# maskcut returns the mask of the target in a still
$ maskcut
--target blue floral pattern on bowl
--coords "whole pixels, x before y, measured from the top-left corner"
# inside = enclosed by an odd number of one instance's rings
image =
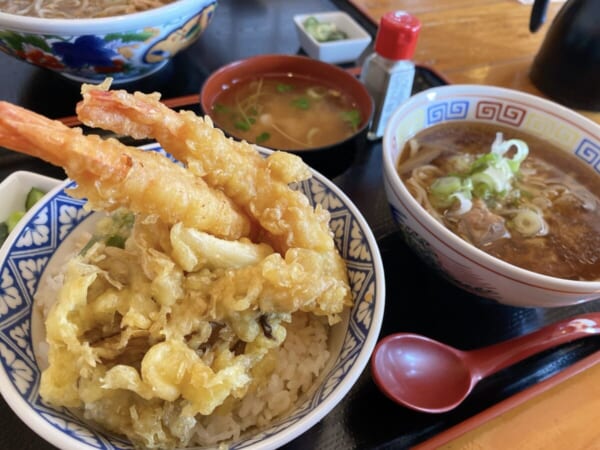
[[[142,28],[103,34],[63,35],[35,33],[10,30],[0,30],[0,51],[37,66],[52,70],[77,81],[100,82],[109,75],[114,79],[115,83],[131,81],[147,76],[159,70],[177,53],[192,44],[202,33],[211,21],[217,2],[213,0],[191,17],[178,17],[166,23]]]
[[[77,230],[92,213],[84,209],[84,201],[70,198],[64,190],[74,186],[74,182],[66,182],[36,206],[29,219],[6,250],[4,258],[0,259],[0,385],[7,402],[14,408],[26,409],[26,417],[44,420],[44,430],[33,429],[47,439],[50,434],[66,434],[84,448],[111,450],[133,448],[127,440],[107,433],[85,422],[65,408],[55,408],[44,403],[38,392],[41,373],[34,355],[34,341],[32,335],[33,298],[41,276],[52,257],[70,235]],[[334,234],[336,244],[347,264],[354,305],[346,321],[338,325],[343,336],[340,354],[316,391],[290,415],[269,428],[232,445],[231,449],[244,449],[259,443],[262,448],[274,448],[282,444],[280,433],[286,432],[289,440],[321,419],[351,387],[366,365],[379,334],[384,308],[384,287],[382,263],[377,244],[366,222],[352,203],[327,178],[315,173],[312,178],[297,184],[295,188],[305,193],[313,206],[319,203],[331,213],[330,226]],[[158,144],[144,147],[165,154]],[[326,409],[314,410],[325,401],[331,402]],[[264,155],[270,151],[260,150]],[[294,428],[300,430],[294,434]]]

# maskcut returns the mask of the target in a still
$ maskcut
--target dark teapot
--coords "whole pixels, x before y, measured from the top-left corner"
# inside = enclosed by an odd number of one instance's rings
[[[568,0],[557,13],[533,62],[530,73],[530,77],[535,86],[549,97],[566,106],[577,109],[600,111],[600,0]],[[544,21],[549,0],[534,0],[530,22],[530,31],[535,32]]]

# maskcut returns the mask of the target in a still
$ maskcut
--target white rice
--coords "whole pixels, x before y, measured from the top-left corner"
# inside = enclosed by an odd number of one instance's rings
[[[195,445],[210,445],[222,441],[238,440],[244,431],[264,428],[272,424],[275,419],[283,417],[302,401],[305,395],[311,391],[315,381],[326,365],[330,357],[328,346],[328,325],[312,315],[303,313],[295,313],[292,322],[288,327],[288,334],[282,346],[271,351],[276,363],[275,370],[258,384],[255,389],[237,402],[231,412],[225,415],[213,414],[204,418],[196,425],[195,436],[192,440]]]
[[[270,357],[275,361],[274,370],[267,376],[259,380],[242,399],[236,400],[228,413],[220,413],[219,409],[209,416],[197,416],[199,420],[192,433],[190,445],[199,446],[214,446],[219,443],[236,441],[245,434],[251,434],[272,424],[276,420],[289,414],[308,394],[330,359],[328,339],[330,329],[325,320],[306,313],[298,312],[293,315],[292,323],[286,325],[287,337],[281,347],[272,349]],[[46,318],[63,280],[61,269],[65,266],[57,263],[58,269],[53,272],[48,269],[42,278],[35,297],[35,306],[43,322]],[[48,345],[45,341],[45,331],[34,340],[35,351],[41,370],[47,366]],[[38,328],[44,325],[37,324]]]

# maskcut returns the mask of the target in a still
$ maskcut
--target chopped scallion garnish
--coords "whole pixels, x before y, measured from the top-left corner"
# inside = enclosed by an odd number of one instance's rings
[[[310,100],[305,97],[298,97],[292,101],[292,105],[295,107],[299,109],[306,110],[310,108]]]
[[[270,134],[267,132],[263,132],[256,137],[256,143],[262,143],[266,141],[270,138]]]
[[[361,121],[361,117],[360,113],[361,112],[356,109],[355,109],[348,111],[344,111],[341,113],[341,117],[343,121],[349,124],[353,131],[356,131]]]
[[[503,197],[512,191],[512,183],[521,163],[528,154],[528,146],[524,141],[516,139],[504,141],[502,133],[498,133],[489,153],[481,156],[475,160],[465,175],[447,176],[436,179],[430,186],[430,193],[432,201],[439,207],[448,207],[459,199],[460,203],[458,210],[466,212],[470,209],[470,200],[472,196],[483,200],[487,200],[497,197]],[[504,156],[512,147],[516,147],[516,154],[511,158]]]

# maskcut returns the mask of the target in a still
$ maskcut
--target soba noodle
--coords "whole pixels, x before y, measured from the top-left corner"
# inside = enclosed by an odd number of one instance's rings
[[[175,0],[0,0],[0,11],[6,13],[28,16],[46,18],[61,18],[65,19],[88,18],[95,18],[113,16],[135,13],[159,7],[173,2]]]

